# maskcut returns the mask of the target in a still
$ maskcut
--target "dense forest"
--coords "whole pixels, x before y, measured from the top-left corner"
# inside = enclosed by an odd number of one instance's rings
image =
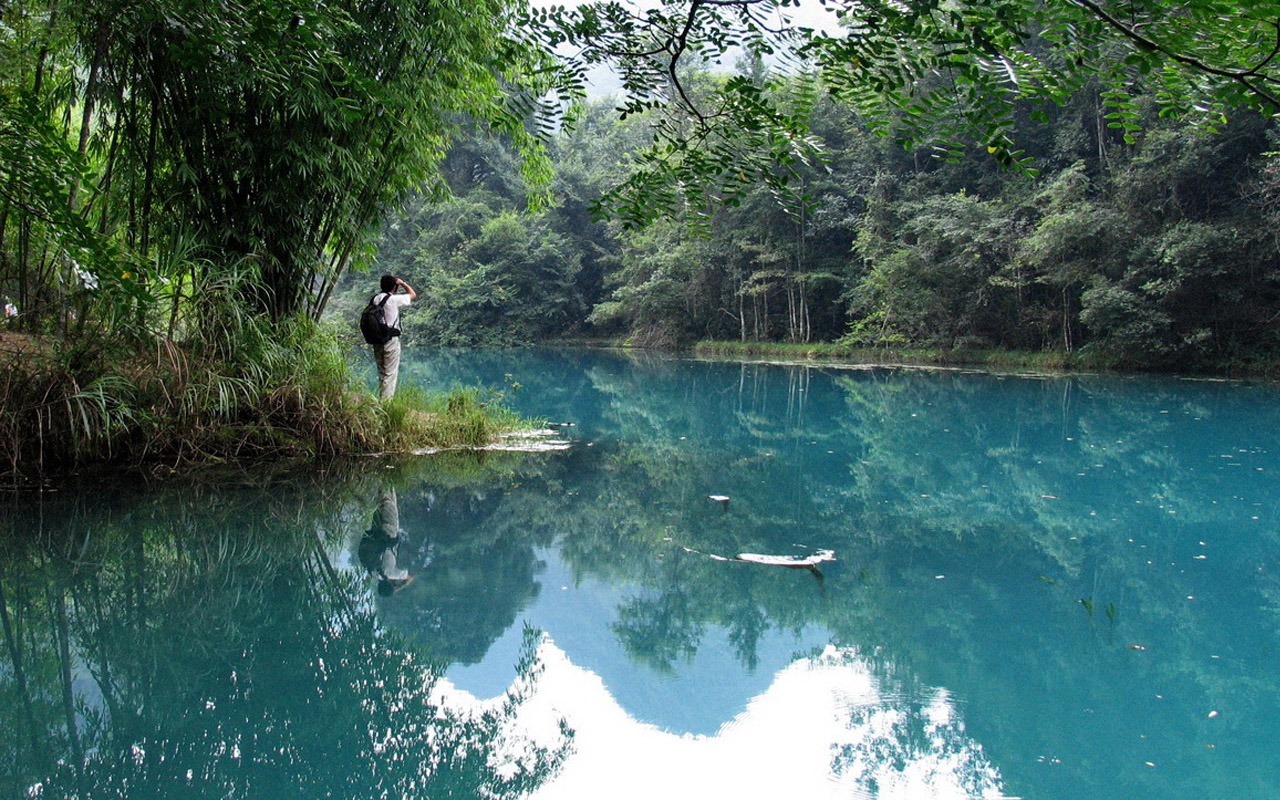
[[[1280,208],[1280,166],[1270,155],[1277,134],[1271,120],[1249,112],[1230,117],[1216,133],[1160,116],[1151,98],[1138,99],[1139,132],[1115,126],[1097,89],[1083,91],[1042,120],[1024,114],[1013,131],[1039,174],[1005,170],[977,147],[950,161],[875,136],[858,114],[832,101],[821,102],[812,119],[823,157],[804,170],[786,193],[762,184],[704,219],[668,219],[641,228],[597,220],[592,206],[638,156],[645,119],[618,120],[608,97],[591,104],[581,125],[554,140],[555,206],[525,213],[525,192],[512,154],[492,141],[468,141],[451,150],[445,173],[456,197],[444,204],[420,198],[389,218],[380,240],[377,268],[406,276],[427,295],[409,324],[416,341],[433,344],[514,344],[575,337],[620,339],[641,346],[681,346],[700,339],[834,343],[865,347],[994,348],[1094,353],[1097,360],[1133,367],[1168,369],[1236,367],[1275,358],[1280,254],[1275,234]],[[358,275],[341,312],[363,301],[370,279]]]

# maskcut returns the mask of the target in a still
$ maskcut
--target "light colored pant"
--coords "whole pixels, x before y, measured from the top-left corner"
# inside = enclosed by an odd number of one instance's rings
[[[394,337],[382,345],[374,345],[373,350],[379,376],[379,397],[384,400],[392,398],[396,391],[398,380],[398,372],[401,354],[401,345],[399,337]]]

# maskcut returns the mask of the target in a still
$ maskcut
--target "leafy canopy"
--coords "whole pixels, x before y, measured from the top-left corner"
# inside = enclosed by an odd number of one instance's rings
[[[795,167],[822,156],[807,127],[816,96],[827,91],[872,119],[877,130],[909,146],[924,146],[951,160],[976,140],[1002,165],[1026,171],[1035,170],[1013,137],[1014,118],[1021,108],[1063,103],[1089,81],[1102,88],[1110,125],[1131,136],[1140,124],[1134,94],[1154,92],[1165,114],[1193,117],[1210,129],[1224,123],[1227,113],[1247,107],[1273,115],[1280,107],[1280,3],[1273,0],[1068,0],[815,0],[839,22],[821,31],[793,24],[802,0],[664,0],[641,10],[615,1],[537,11],[533,22],[547,29],[550,43],[575,48],[578,70],[599,64],[614,65],[623,83],[622,114],[661,108],[655,143],[628,180],[602,201],[599,211],[637,225],[684,210],[702,213],[715,203],[733,202],[757,182],[782,185]],[[773,79],[731,78],[708,90],[690,86],[685,68],[722,59],[733,51],[772,59],[779,67]],[[779,93],[784,78],[794,88],[797,75],[805,88]]]

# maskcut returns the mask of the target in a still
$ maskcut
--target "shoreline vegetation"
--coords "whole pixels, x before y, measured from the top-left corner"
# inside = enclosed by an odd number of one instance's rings
[[[1069,353],[1061,351],[1037,351],[991,348],[891,347],[871,347],[840,342],[814,342],[701,340],[671,350],[700,357],[822,364],[835,363],[891,367],[898,366],[983,369],[987,370],[1069,374],[1084,373],[1145,374],[1178,377],[1280,381],[1280,361],[1260,356],[1255,359],[1216,363],[1199,362],[1177,369],[1143,363],[1091,348]],[[645,351],[656,349],[636,344],[628,337],[594,338],[560,338],[551,343],[556,346]]]
[[[160,340],[124,352],[90,352],[63,341],[0,331],[0,475],[11,490],[49,485],[83,470],[114,468],[155,476],[273,462],[319,462],[338,458],[491,447],[513,434],[537,430],[538,420],[524,420],[502,405],[502,393],[469,386],[435,393],[408,386],[383,403],[360,384],[348,359],[353,348],[330,327],[297,318],[269,328],[255,325],[239,329],[235,346],[205,347]]]
[[[1247,378],[1273,380],[1280,379],[1280,363],[1268,360],[1214,365],[1193,365],[1184,370],[1155,369],[1093,351],[1064,352],[1060,351],[1025,351],[990,349],[902,348],[873,348],[835,343],[748,342],[732,341],[699,341],[690,350],[698,356],[737,358],[770,358],[817,362],[850,361],[860,364],[959,367],[999,370],[1020,370],[1061,373],[1088,372],[1139,373],[1241,379]]]
[[[1075,353],[1011,351],[991,349],[953,349],[930,347],[871,347],[848,345],[835,342],[815,342],[811,343],[707,340],[695,343],[690,349],[695,355],[708,357],[763,358],[818,362],[842,361],[863,364],[1036,370],[1049,372],[1110,371],[1117,368],[1116,364],[1099,357]]]

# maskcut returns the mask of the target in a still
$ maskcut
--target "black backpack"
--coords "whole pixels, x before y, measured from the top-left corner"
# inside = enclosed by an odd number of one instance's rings
[[[402,333],[399,329],[386,324],[384,308],[391,295],[390,293],[385,293],[382,301],[374,303],[375,293],[360,315],[360,330],[366,342],[373,345],[384,344]]]

